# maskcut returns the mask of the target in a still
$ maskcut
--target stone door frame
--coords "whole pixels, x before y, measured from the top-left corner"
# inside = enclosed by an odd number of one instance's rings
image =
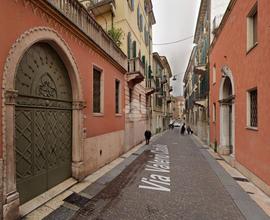
[[[234,100],[235,94],[235,89],[232,71],[230,69],[228,66],[224,65],[221,70],[222,76],[219,91],[220,111],[220,137],[219,152],[223,155],[230,155],[234,157],[235,155],[235,104]],[[232,97],[233,97],[230,102],[231,103],[225,103],[222,101],[228,97],[224,97],[224,84],[227,77],[230,80],[232,88]],[[232,147],[232,153],[230,152],[229,143],[229,123],[231,123],[231,136],[232,140],[231,141],[233,146]],[[233,106],[232,107],[231,122],[228,121],[229,117],[228,113],[229,105]]]
[[[49,44],[59,55],[66,67],[69,76],[72,89],[72,172],[72,177],[80,180],[84,177],[83,162],[83,110],[85,103],[83,100],[83,96],[79,73],[77,65],[69,47],[59,34],[53,29],[46,27],[36,27],[25,32],[16,40],[9,52],[4,68],[2,87],[2,128],[3,160],[3,214],[4,218],[19,216],[19,194],[16,189],[16,174],[15,143],[15,100],[17,96],[17,92],[15,89],[15,81],[18,64],[25,53],[32,45],[38,42],[44,42]]]

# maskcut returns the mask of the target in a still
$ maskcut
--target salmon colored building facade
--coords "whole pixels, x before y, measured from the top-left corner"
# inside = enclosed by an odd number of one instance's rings
[[[268,0],[232,0],[229,5],[214,39],[210,49],[210,100],[209,104],[210,112],[210,134],[211,145],[217,149],[229,161],[265,192],[270,194],[270,137],[269,133],[270,123],[269,111],[270,95],[269,91],[270,79],[269,71],[270,65],[268,58],[270,54],[270,46],[269,42],[270,10]]]
[[[1,181],[3,213],[3,219],[16,219],[19,214],[19,206],[27,201],[69,178],[80,180],[100,167],[116,158],[124,152],[125,107],[125,75],[127,68],[127,57],[114,43],[78,2],[70,0],[65,2],[56,0],[11,0],[3,0],[1,4],[0,27],[3,32],[0,37],[1,44],[0,57],[1,80],[0,85],[2,90],[1,103],[1,146]],[[94,110],[93,98],[97,95],[101,98],[98,104],[98,111]],[[95,70],[99,81],[98,85],[93,85]],[[94,86],[100,88],[97,92],[93,91]],[[29,191],[34,191],[30,196]]]

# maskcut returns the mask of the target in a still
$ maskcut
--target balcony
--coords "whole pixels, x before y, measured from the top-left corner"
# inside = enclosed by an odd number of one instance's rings
[[[113,15],[115,11],[115,0],[90,0],[90,4],[89,5],[88,10],[91,10],[94,15],[96,16],[104,14],[108,12],[111,12]]]
[[[83,5],[76,0],[45,0],[44,3],[50,4],[57,12],[63,16],[75,26],[82,35],[98,48],[107,54],[115,61],[119,64],[125,69],[127,69],[127,59],[125,55],[117,45],[113,41],[102,28],[89,13],[84,7]]]
[[[133,58],[128,60],[128,67],[127,80],[129,87],[133,87],[137,84],[141,83],[144,79],[144,74],[145,68],[143,64],[139,58],[138,56],[137,58]]]
[[[207,71],[206,65],[198,65],[200,66],[195,66],[194,71],[195,74],[200,75],[204,75]]]
[[[154,79],[152,77],[150,80],[149,78],[146,82],[146,95],[148,95],[148,96],[156,92],[156,83]]]

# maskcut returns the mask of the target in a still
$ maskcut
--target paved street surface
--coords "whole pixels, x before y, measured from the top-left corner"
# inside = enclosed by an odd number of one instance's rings
[[[176,130],[168,132],[152,144],[151,149],[157,152],[147,151],[130,165],[124,172],[99,194],[78,211],[74,217],[76,219],[140,219],[216,219],[245,219],[237,207],[200,151],[189,136],[181,136]],[[152,163],[154,159],[157,159],[156,163]],[[168,154],[165,150],[168,149]]]

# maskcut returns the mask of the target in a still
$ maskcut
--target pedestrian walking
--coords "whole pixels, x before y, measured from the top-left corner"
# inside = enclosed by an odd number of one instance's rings
[[[152,134],[150,130],[146,130],[144,134],[145,135],[146,145],[150,145],[149,144]]]
[[[184,135],[185,133],[185,128],[186,130],[185,125],[185,124],[184,122],[181,128],[181,134]]]
[[[193,134],[193,132],[191,128],[189,127],[191,126],[187,126],[187,131],[188,135]]]

